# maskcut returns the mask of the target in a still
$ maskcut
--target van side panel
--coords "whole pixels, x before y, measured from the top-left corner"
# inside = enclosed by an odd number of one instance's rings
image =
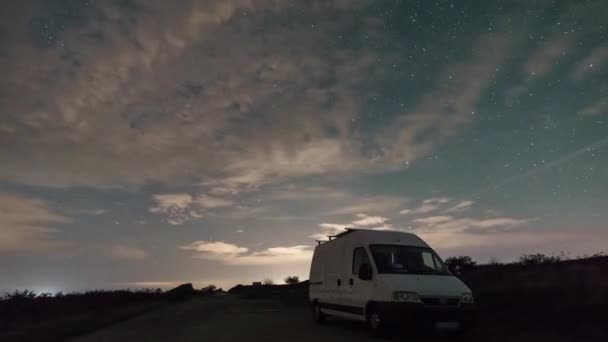
[[[332,315],[346,317],[347,313],[338,310],[345,305],[345,292],[349,286],[349,280],[345,264],[351,262],[344,259],[344,252],[345,246],[349,243],[347,239],[340,238],[317,246],[314,251],[312,264],[311,266],[309,296],[310,301],[317,300],[321,305],[323,312]]]

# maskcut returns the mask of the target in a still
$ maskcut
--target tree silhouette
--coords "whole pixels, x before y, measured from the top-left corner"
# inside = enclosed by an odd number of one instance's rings
[[[469,256],[453,256],[455,257],[450,257],[445,260],[446,265],[447,265],[451,272],[457,275],[460,275],[464,269],[474,267],[477,263]]]
[[[299,277],[297,276],[287,276],[284,280],[286,284],[295,284],[299,283]]]

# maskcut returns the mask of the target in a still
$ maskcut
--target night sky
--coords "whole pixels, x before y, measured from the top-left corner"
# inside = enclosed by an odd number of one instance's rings
[[[66,0],[62,1],[2,1],[0,19],[0,290],[23,288],[52,292],[104,288],[170,287],[183,282],[227,287],[269,277],[279,282],[290,274],[306,280],[315,239],[349,227],[404,230],[419,234],[443,256],[468,255],[483,263],[489,260],[512,261],[524,253],[569,253],[573,256],[608,250],[608,1],[404,1],[330,0],[106,1]]]

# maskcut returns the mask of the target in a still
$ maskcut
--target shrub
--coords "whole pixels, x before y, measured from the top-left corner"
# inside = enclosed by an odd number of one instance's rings
[[[526,265],[551,264],[561,262],[563,260],[559,257],[553,256],[548,256],[544,254],[540,253],[534,254],[526,254],[522,255],[519,259],[519,263]]]
[[[299,283],[299,277],[297,276],[287,276],[284,280],[286,284],[295,284]]]
[[[217,287],[214,285],[212,284],[202,288],[201,291],[204,294],[210,294],[216,291]]]
[[[36,292],[26,289],[21,291],[17,290],[13,290],[15,291],[11,293],[5,293],[5,294],[4,298],[10,300],[31,300],[35,299],[37,295],[36,296]]]
[[[496,257],[492,256],[489,261],[488,264],[491,265],[500,265],[502,264]]]
[[[262,281],[263,285],[273,285],[275,284],[273,280],[270,278],[266,278]]]
[[[469,256],[456,256],[454,257],[450,257],[445,260],[446,264],[451,271],[453,273],[457,275],[461,274],[462,270],[467,268],[474,267],[477,263]]]

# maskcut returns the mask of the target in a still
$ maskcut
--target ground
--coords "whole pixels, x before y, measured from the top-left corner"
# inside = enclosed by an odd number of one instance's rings
[[[71,340],[73,342],[137,341],[170,341],[174,342],[189,341],[251,341],[326,342],[345,341],[354,342],[379,340],[370,335],[362,323],[333,320],[321,326],[313,322],[310,310],[304,305],[285,304],[275,300],[244,299],[234,295],[228,295],[223,297],[209,298],[194,297],[182,303],[170,305],[134,318]],[[461,340],[470,341],[512,341],[516,342],[535,341],[579,341],[575,336],[585,336],[585,341],[602,341],[593,337],[603,335],[585,328],[585,333],[563,334],[556,325],[548,325],[538,330],[518,330],[507,321],[502,321],[504,326],[495,321],[481,321],[483,325]],[[436,334],[419,334],[403,333],[388,337],[388,341],[451,341],[453,337]],[[594,329],[602,329],[596,324]]]
[[[332,342],[346,340],[350,342],[367,341],[374,341],[362,324],[354,322],[334,321],[324,325],[318,325],[313,322],[310,312],[306,306],[298,305],[287,305],[271,300],[254,300],[240,299],[235,296],[224,296],[226,297],[208,299],[194,298],[186,302],[158,310],[72,340],[72,342],[135,341],[257,341],[284,341],[295,342],[299,341]],[[425,341],[430,339],[425,337]]]

